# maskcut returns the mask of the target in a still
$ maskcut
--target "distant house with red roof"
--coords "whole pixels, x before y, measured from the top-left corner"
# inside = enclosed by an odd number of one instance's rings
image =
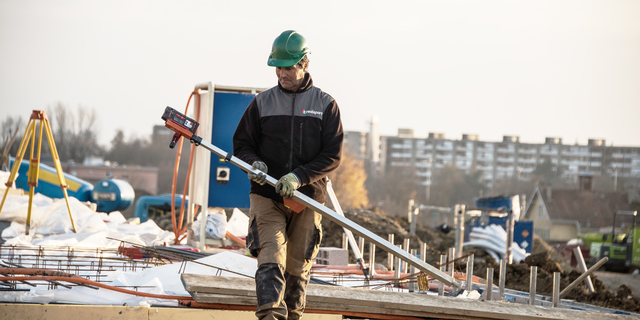
[[[605,192],[592,189],[592,179],[589,179],[589,175],[582,175],[580,179],[580,189],[554,189],[550,187],[541,188],[537,187],[534,191],[526,207],[524,215],[520,220],[534,221],[534,232],[546,241],[565,241],[576,238],[578,233],[595,232],[611,232],[613,216],[616,211],[627,211],[632,210],[632,203],[639,200],[637,190],[630,190],[614,192]],[[616,222],[616,228],[628,227],[631,222],[621,219]]]

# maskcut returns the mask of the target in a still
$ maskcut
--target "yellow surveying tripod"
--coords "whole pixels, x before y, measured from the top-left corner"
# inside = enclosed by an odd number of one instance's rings
[[[7,186],[0,207],[0,213],[1,213],[9,191],[15,180],[19,168],[30,140],[31,145],[30,152],[30,159],[28,175],[29,196],[27,220],[26,221],[26,235],[29,235],[34,190],[38,183],[42,140],[42,134],[44,129],[49,144],[60,184],[66,203],[73,230],[77,232],[71,211],[67,191],[68,186],[64,177],[48,118],[44,111],[37,110],[33,110],[23,138],[21,142],[8,180],[5,184]],[[40,121],[37,151],[37,155],[34,159],[34,152],[36,129],[36,121]]]

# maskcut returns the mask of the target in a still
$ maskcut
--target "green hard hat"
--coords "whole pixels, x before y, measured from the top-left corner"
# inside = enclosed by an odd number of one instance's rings
[[[296,65],[305,55],[309,53],[309,50],[306,46],[306,39],[294,30],[287,30],[277,37],[273,43],[271,52],[268,61],[268,66],[277,67],[290,67]]]

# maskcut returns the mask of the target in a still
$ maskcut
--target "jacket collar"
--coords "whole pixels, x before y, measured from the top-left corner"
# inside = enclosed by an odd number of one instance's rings
[[[302,85],[299,87],[297,91],[294,91],[288,90],[282,87],[278,80],[278,86],[280,90],[288,94],[299,93],[305,92],[306,91],[313,87],[313,81],[309,73],[307,72],[304,77],[302,81]]]

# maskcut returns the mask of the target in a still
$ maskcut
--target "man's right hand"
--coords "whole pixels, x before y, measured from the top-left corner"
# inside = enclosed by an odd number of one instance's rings
[[[252,165],[253,168],[262,171],[261,173],[256,174],[252,172],[248,172],[248,178],[253,181],[261,185],[265,185],[268,170],[267,166],[264,162],[260,161],[255,161]]]

